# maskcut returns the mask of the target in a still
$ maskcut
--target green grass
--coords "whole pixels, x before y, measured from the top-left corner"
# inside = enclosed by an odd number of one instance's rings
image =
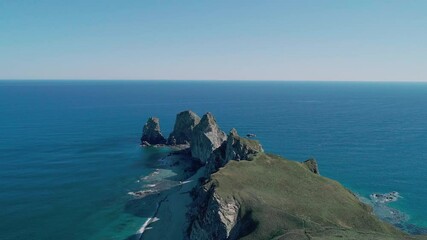
[[[371,212],[371,208],[358,200],[356,196],[336,181],[314,174],[307,169],[303,164],[293,161],[286,160],[277,156],[266,154],[259,154],[250,161],[231,161],[217,172],[212,175],[212,179],[208,184],[215,184],[217,194],[223,199],[234,199],[238,201],[241,207],[241,216],[250,216],[250,229],[246,229],[249,233],[241,239],[411,239],[410,237],[390,225],[379,220]]]
[[[256,151],[261,151],[261,149],[262,149],[260,144],[258,140],[249,139],[242,137],[238,136],[237,139],[238,140],[242,142],[242,145],[246,145],[251,149],[258,150]]]

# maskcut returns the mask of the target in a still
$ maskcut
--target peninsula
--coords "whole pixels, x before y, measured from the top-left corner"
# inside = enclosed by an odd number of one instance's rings
[[[219,240],[226,239],[230,240],[239,239],[379,239],[427,239],[425,235],[410,235],[374,216],[371,206],[361,202],[357,196],[336,181],[320,175],[318,165],[315,159],[309,159],[303,162],[292,161],[276,155],[266,153],[260,143],[254,139],[240,136],[235,128],[227,134],[222,131],[211,113],[207,113],[201,118],[191,111],[184,111],[177,115],[173,132],[167,138],[162,135],[159,118],[149,118],[143,129],[141,145],[146,147],[167,146],[177,149],[175,153],[187,156],[184,161],[193,161],[192,166],[197,166],[192,177],[194,183],[189,190],[188,203],[184,206],[185,210],[182,216],[185,220],[181,229],[183,238],[193,240],[215,239]],[[183,212],[181,208],[177,212]]]

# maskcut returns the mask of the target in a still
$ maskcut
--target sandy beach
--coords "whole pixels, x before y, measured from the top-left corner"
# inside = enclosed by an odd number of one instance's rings
[[[128,194],[135,198],[131,201],[137,201],[135,204],[155,206],[148,209],[143,209],[144,213],[147,217],[139,229],[137,229],[132,239],[183,239],[186,226],[186,214],[188,205],[193,201],[189,193],[196,185],[199,178],[204,174],[204,168],[197,169],[197,172],[193,171],[191,160],[187,155],[170,153],[166,156],[153,161],[153,172],[139,180],[142,188],[138,191],[130,192]]]

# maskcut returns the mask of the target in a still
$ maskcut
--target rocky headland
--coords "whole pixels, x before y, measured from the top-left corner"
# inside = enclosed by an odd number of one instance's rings
[[[208,112],[200,118],[192,111],[184,111],[177,115],[173,132],[165,139],[160,130],[159,119],[150,117],[144,127],[141,143],[144,146],[181,146],[179,153],[183,157],[180,161],[191,161],[192,175],[180,180],[179,185],[189,182],[183,190],[169,194],[169,198],[175,196],[175,200],[164,203],[157,211],[171,214],[175,220],[164,226],[175,230],[157,228],[158,234],[148,236],[162,236],[162,239],[175,239],[179,238],[195,240],[250,239],[427,239],[424,235],[410,235],[376,217],[371,206],[361,202],[357,196],[337,182],[320,175],[317,161],[313,158],[300,162],[291,161],[278,156],[266,153],[260,143],[252,137],[241,137],[233,127],[228,134],[221,130],[213,115]],[[376,194],[375,198],[387,201],[398,195],[382,195]],[[178,231],[175,235],[172,231]]]

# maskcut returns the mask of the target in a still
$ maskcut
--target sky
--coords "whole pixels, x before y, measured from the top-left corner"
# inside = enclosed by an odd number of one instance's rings
[[[421,0],[352,0],[280,0],[226,0],[178,0],[173,1],[159,0],[76,0],[68,1],[46,0],[0,0],[0,79],[136,79],[231,80],[308,80],[373,81],[427,81],[427,0]]]

